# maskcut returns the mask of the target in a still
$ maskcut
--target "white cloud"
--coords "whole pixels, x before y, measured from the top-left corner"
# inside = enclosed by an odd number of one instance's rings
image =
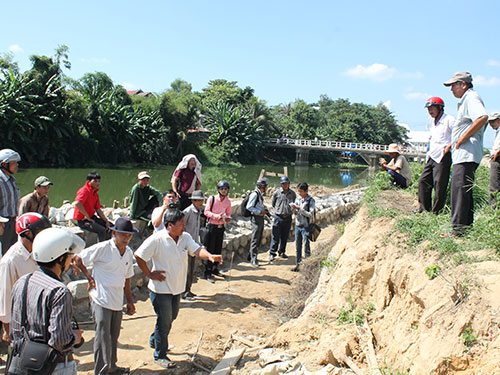
[[[391,100],[388,100],[382,104],[386,107],[386,108],[390,110],[391,108],[392,101]]]
[[[496,77],[493,77],[487,78],[483,76],[479,75],[475,77],[474,76],[473,83],[474,84],[478,86],[500,86],[500,78]]]
[[[121,84],[126,90],[130,91],[139,89],[140,88],[136,85],[132,83],[128,82],[124,82]]]
[[[80,60],[83,62],[87,63],[100,64],[109,64],[110,62],[110,60],[106,58],[81,58]]]
[[[25,51],[17,44],[13,44],[8,47],[8,50],[13,53],[21,53]]]
[[[408,92],[404,94],[403,93],[404,98],[408,100],[426,100],[433,95],[429,95],[431,94],[420,92]]]
[[[375,63],[369,66],[365,66],[358,64],[356,67],[348,69],[344,74],[357,79],[369,79],[376,82],[382,82],[393,78],[397,71],[395,68],[391,68],[386,65],[382,64]]]
[[[491,59],[490,58],[487,62],[487,65],[492,66],[498,66],[496,67],[500,66],[500,61]]]
[[[360,64],[353,68],[349,69],[345,72],[343,74],[351,77],[357,79],[367,79],[371,80],[375,82],[381,82],[389,80],[395,78],[402,78],[421,79],[424,75],[420,72],[399,72],[396,68],[392,68],[384,64],[375,63],[368,66],[364,66]]]

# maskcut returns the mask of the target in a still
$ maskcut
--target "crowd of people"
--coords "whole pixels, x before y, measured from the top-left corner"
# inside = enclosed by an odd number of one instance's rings
[[[125,296],[127,314],[135,314],[135,307],[130,286],[134,260],[149,280],[150,299],[157,318],[148,343],[154,350],[154,360],[160,367],[171,368],[176,366],[168,357],[170,329],[179,312],[180,300],[197,298],[192,291],[196,256],[204,261],[204,278],[213,284],[221,276],[222,250],[225,227],[232,219],[229,181],[221,180],[217,185],[217,194],[207,198],[202,191],[202,165],[194,154],[186,155],[176,168],[172,176],[170,189],[163,193],[149,184],[151,177],[147,171],[140,172],[130,194],[130,215],[111,222],[102,212],[98,191],[102,177],[95,171],[88,174],[86,182],[76,193],[73,220],[82,229],[97,233],[99,243],[86,248],[79,236],[60,228],[52,228],[47,216],[49,204],[48,194],[52,181],[43,175],[34,181],[34,191],[21,199],[15,178],[21,158],[14,150],[4,149],[0,152],[0,244],[3,256],[0,262],[0,320],[3,325],[2,340],[10,344],[8,374],[25,374],[35,370],[31,366],[40,366],[54,374],[77,374],[72,349],[82,343],[82,332],[72,319],[72,296],[61,280],[61,274],[70,267],[87,277],[95,329],[94,352],[95,374],[126,374],[130,369],[117,366],[117,348]],[[420,211],[440,212],[444,206],[451,165],[453,169],[451,180],[451,235],[462,236],[473,221],[472,185],[476,169],[483,157],[483,135],[487,120],[495,131],[500,127],[500,113],[494,112],[488,117],[482,100],[473,89],[472,76],[467,72],[458,72],[445,84],[459,100],[456,118],[444,113],[444,101],[438,97],[432,97],[425,104],[429,114],[430,143],[423,172],[419,181]],[[266,217],[273,217],[269,259],[270,264],[278,257],[287,258],[286,246],[295,214],[296,263],[293,271],[299,271],[304,248],[304,257],[310,256],[310,232],[315,218],[315,200],[308,194],[309,186],[306,182],[299,183],[296,192],[290,187],[290,178],[282,175],[279,188],[272,196],[270,208],[263,201],[269,185],[267,178],[258,178],[255,189],[242,202],[243,216],[250,217],[252,232],[248,260],[253,267],[259,267],[258,258]],[[380,160],[381,168],[390,174],[395,184],[403,188],[409,187],[412,176],[408,162],[396,144],[391,144],[387,151],[392,160]],[[491,203],[495,204],[500,185],[500,137],[498,131],[491,154]],[[153,232],[134,253],[128,245],[133,235],[139,231],[133,226],[138,220],[152,227]]]
[[[163,193],[149,184],[151,177],[147,171],[138,172],[138,181],[130,191],[130,217],[119,217],[114,224],[103,214],[98,193],[102,177],[95,171],[89,173],[83,186],[77,191],[74,204],[73,222],[81,228],[97,234],[98,243],[86,248],[79,237],[61,228],[52,228],[47,216],[49,207],[48,193],[52,182],[43,175],[34,180],[35,190],[21,199],[13,176],[17,171],[20,155],[13,150],[3,149],[0,153],[1,166],[0,211],[0,238],[5,254],[0,261],[0,320],[3,325],[2,340],[10,344],[13,350],[9,358],[10,374],[26,374],[24,347],[31,341],[39,341],[49,345],[53,373],[72,374],[76,371],[71,349],[82,342],[82,332],[72,321],[71,295],[61,280],[61,274],[70,267],[87,278],[93,319],[95,326],[94,353],[94,374],[126,374],[130,369],[117,366],[117,348],[125,296],[127,314],[135,314],[135,307],[130,287],[134,260],[149,280],[150,299],[157,317],[156,324],[148,342],[154,350],[154,360],[160,367],[169,368],[176,366],[168,357],[168,335],[179,310],[181,297],[190,301],[196,297],[191,288],[194,279],[195,257],[203,259],[204,278],[213,284],[217,277],[224,277],[221,272],[223,239],[226,225],[231,222],[230,183],[222,179],[217,185],[217,194],[206,197],[201,189],[202,183],[201,164],[194,154],[186,155],[174,171],[169,189]],[[305,247],[305,258],[310,255],[308,225],[312,222],[315,206],[313,198],[309,196],[307,183],[298,184],[298,197],[290,187],[290,179],[284,175],[280,181],[282,187],[273,194],[271,208],[266,208],[263,198],[269,185],[268,178],[259,178],[254,189],[243,204],[252,224],[252,237],[248,258],[252,266],[259,267],[257,257],[261,243],[265,217],[274,215],[269,261],[273,262],[277,255],[287,259],[286,246],[291,228],[292,215],[296,214],[297,261],[293,270],[297,272],[302,256],[302,247]],[[134,253],[128,245],[133,235],[139,231],[134,225],[139,221],[152,228],[152,233]],[[14,224],[13,233],[6,233],[12,229],[10,223]],[[43,315],[34,316],[37,310]]]

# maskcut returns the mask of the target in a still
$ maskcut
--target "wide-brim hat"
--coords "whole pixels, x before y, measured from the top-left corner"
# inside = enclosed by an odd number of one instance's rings
[[[396,153],[400,154],[402,152],[399,149],[398,145],[395,143],[391,143],[388,148],[385,152],[387,154]]]
[[[130,219],[126,217],[119,217],[115,222],[115,226],[108,228],[116,232],[132,234],[140,232],[133,226],[133,225]]]
[[[190,198],[188,199],[195,200],[204,200],[208,198],[204,195],[204,194],[202,190],[194,190]]]
[[[448,81],[444,82],[444,86],[450,86],[454,83],[463,81],[461,82],[471,83],[473,79],[472,80],[472,76],[469,72],[463,71],[459,71],[454,74]]]

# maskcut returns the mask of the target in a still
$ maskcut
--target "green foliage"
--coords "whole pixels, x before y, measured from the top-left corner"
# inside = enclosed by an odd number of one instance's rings
[[[326,269],[329,271],[327,272],[332,272],[335,268],[337,264],[338,260],[337,258],[333,257],[325,257],[321,262],[321,269]]]
[[[369,303],[365,304],[362,308],[357,308],[353,301],[352,296],[349,296],[347,303],[341,310],[337,318],[338,322],[342,324],[355,324],[359,326],[363,324],[364,322],[371,314],[375,309],[374,303]]]
[[[475,345],[478,341],[476,336],[473,332],[471,327],[466,327],[461,336],[464,345],[466,349],[466,350],[470,350],[471,347]]]
[[[431,280],[432,280],[438,276],[441,272],[441,267],[437,265],[434,264],[427,267],[426,266],[425,272],[429,278]]]

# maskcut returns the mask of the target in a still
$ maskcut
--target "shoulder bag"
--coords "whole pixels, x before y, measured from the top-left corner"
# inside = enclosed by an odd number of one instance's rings
[[[319,236],[321,232],[321,229],[319,225],[315,223],[315,212],[314,210],[312,220],[309,220],[309,222],[307,230],[307,236],[310,241],[315,242]],[[311,198],[307,201],[307,211],[309,211],[310,207],[310,202]]]

